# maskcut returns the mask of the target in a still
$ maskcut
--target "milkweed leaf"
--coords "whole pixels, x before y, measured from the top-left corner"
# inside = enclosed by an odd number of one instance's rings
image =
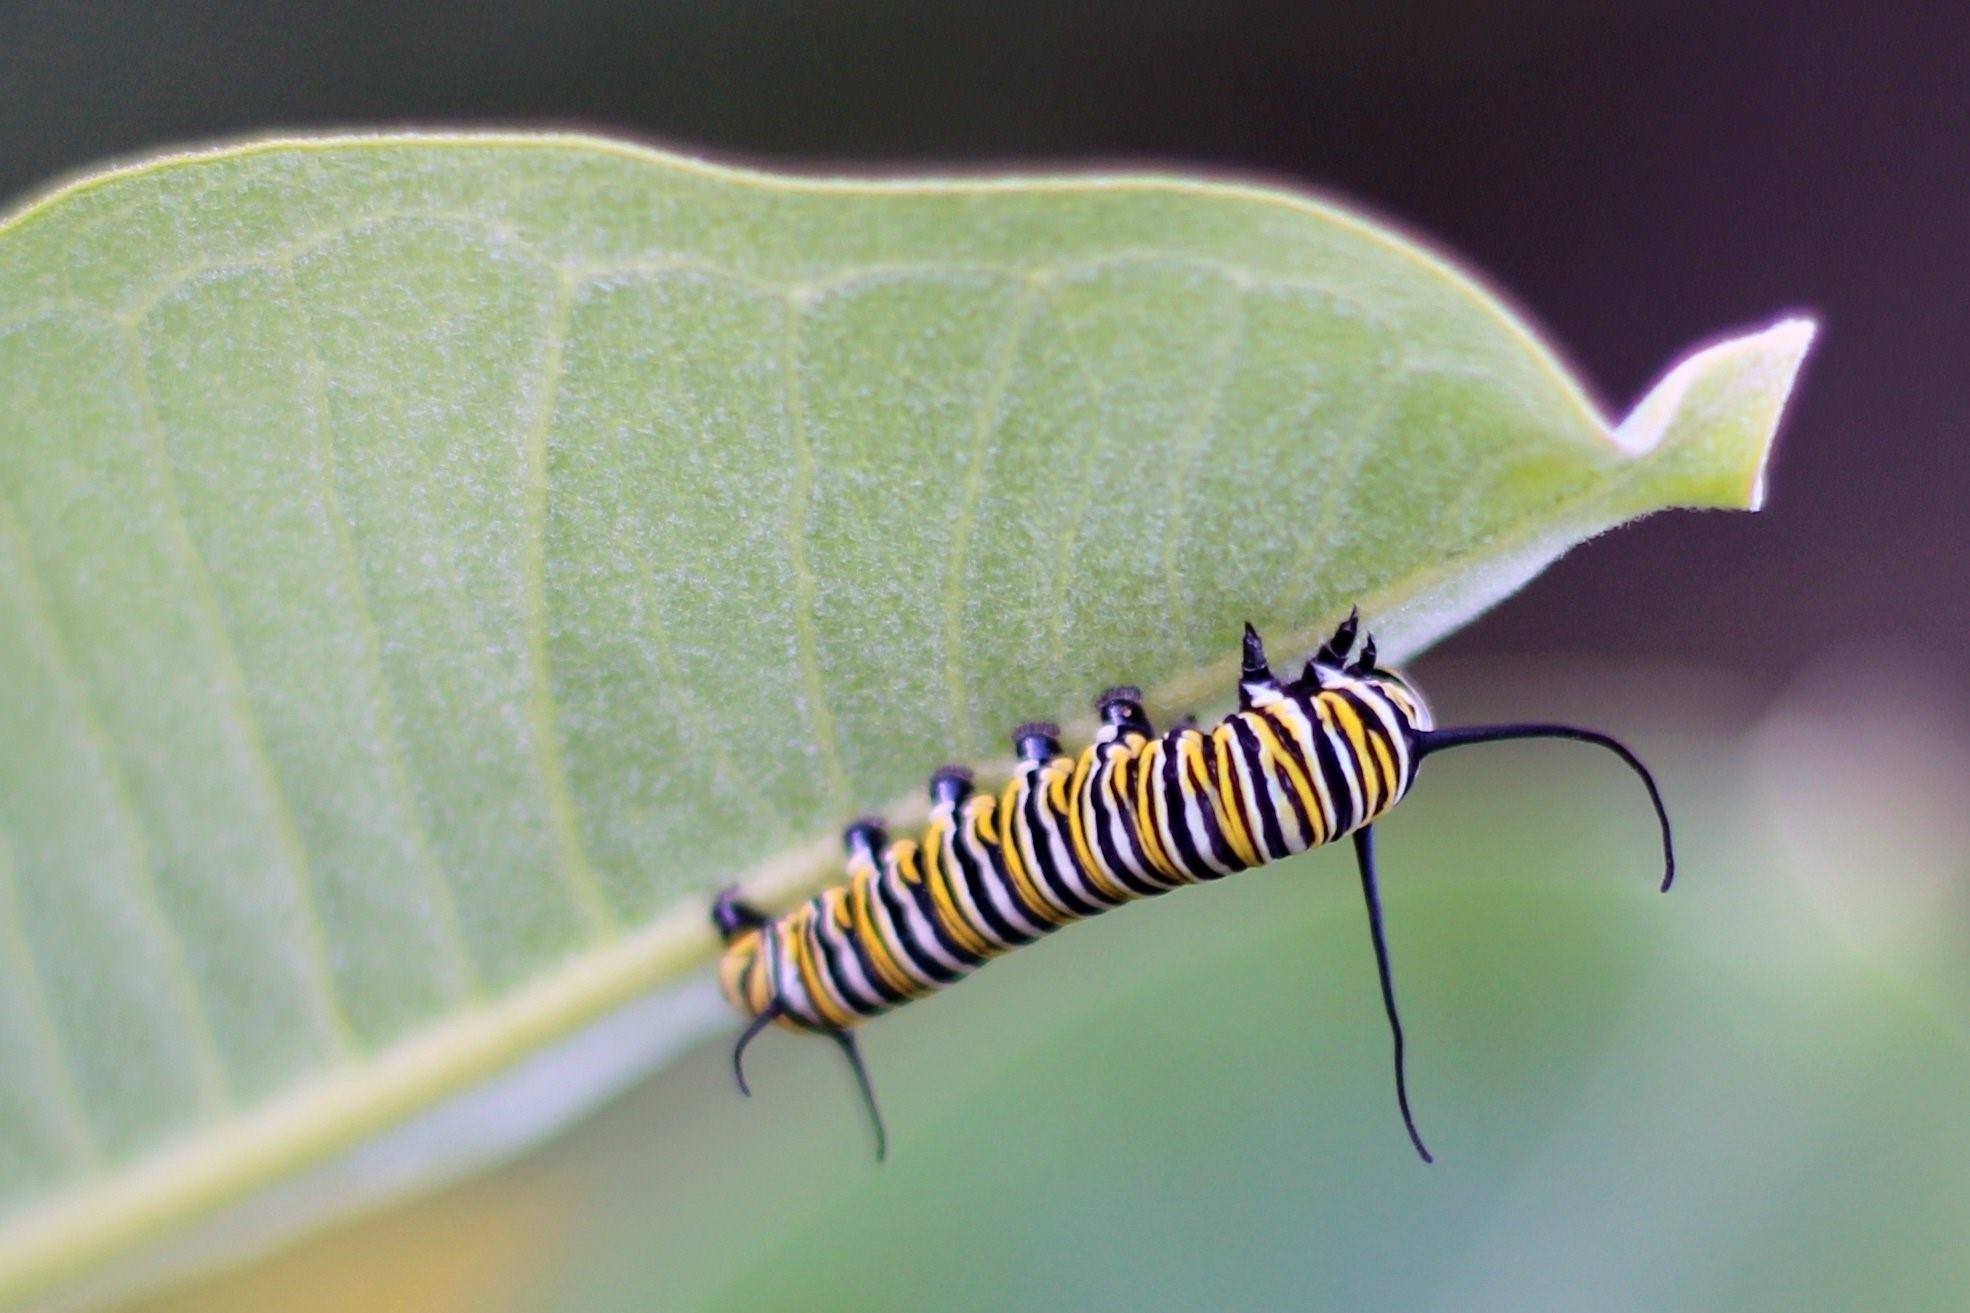
[[[1004,730],[1036,715],[1074,719],[1089,691],[1125,678],[1192,705],[1226,692],[1239,624],[1250,618],[1286,653],[1357,602],[1398,659],[1496,601],[1582,537],[1663,506],[1753,506],[1778,415],[1813,329],[1800,319],[1720,342],[1678,364],[1624,423],[1610,423],[1522,321],[1444,260],[1338,208],[1282,191],[1161,176],[826,182],[730,170],[605,141],[564,137],[424,136],[263,142],[150,162],[69,185],[0,225],[0,1293],[43,1289],[426,1107],[710,957],[707,894],[736,880],[770,900],[812,887],[833,868],[833,830],[856,810],[907,796],[945,758],[998,755]]]

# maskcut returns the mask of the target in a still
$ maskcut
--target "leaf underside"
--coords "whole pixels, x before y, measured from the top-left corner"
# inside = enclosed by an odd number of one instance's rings
[[[734,879],[781,899],[825,877],[832,831],[952,759],[994,758],[1017,721],[1078,718],[1091,691],[1123,679],[1153,688],[1160,713],[1205,705],[1228,689],[1232,641],[1247,618],[1289,650],[1358,601],[1391,653],[1412,652],[1499,598],[1579,538],[1657,507],[1754,505],[1773,428],[1812,328],[1793,320],[1693,355],[1618,429],[1501,305],[1435,257],[1330,207],[1285,193],[1160,177],[833,184],[735,172],[607,142],[556,137],[418,137],[263,143],[145,165],[73,185],[0,225],[0,1122],[0,1295],[44,1286],[383,1125],[707,958],[706,895]]]

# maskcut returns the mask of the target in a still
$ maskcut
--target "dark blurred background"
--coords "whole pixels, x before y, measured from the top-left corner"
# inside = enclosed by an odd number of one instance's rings
[[[877,0],[356,4],[6,4],[0,10],[0,195],[15,199],[62,173],[161,145],[284,129],[446,123],[583,126],[771,164],[884,167],[1136,163],[1212,170],[1314,187],[1390,217],[1472,264],[1542,324],[1617,410],[1694,339],[1803,307],[1821,315],[1824,331],[1781,440],[1766,513],[1645,522],[1575,555],[1449,645],[1462,655],[1572,652],[1694,658],[1734,669],[1768,692],[1829,649],[1859,641],[1904,647],[1970,675],[1970,570],[1959,521],[1970,469],[1970,6],[1771,4],[1584,6],[1553,0],[1460,3],[1038,4],[915,6]]]

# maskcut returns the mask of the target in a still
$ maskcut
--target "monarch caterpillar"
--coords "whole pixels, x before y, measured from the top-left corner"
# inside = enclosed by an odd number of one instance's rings
[[[863,1021],[955,982],[992,958],[1067,924],[1135,899],[1232,874],[1352,835],[1392,1044],[1398,1105],[1410,1140],[1425,1163],[1433,1161],[1409,1108],[1404,1048],[1378,890],[1373,825],[1406,794],[1424,757],[1449,748],[1511,739],[1562,738],[1597,744],[1617,754],[1644,782],[1661,829],[1667,891],[1675,872],[1670,822],[1654,778],[1633,751],[1602,732],[1562,724],[1522,723],[1436,729],[1426,704],[1402,676],[1378,666],[1372,636],[1352,658],[1359,613],[1351,613],[1290,682],[1271,673],[1258,632],[1245,625],[1238,709],[1208,731],[1185,722],[1157,736],[1135,688],[1110,688],[1096,700],[1100,730],[1078,757],[1063,755],[1056,726],[1033,722],[1013,731],[1017,765],[1001,796],[978,792],[964,768],[944,767],[929,779],[930,816],[921,838],[889,841],[878,820],[860,819],[844,832],[848,879],[775,919],[724,891],[711,916],[726,945],[718,973],[724,993],[749,1019],[731,1054],[738,1085],[749,1095],[743,1060],[747,1045],[770,1024],[829,1036],[843,1049],[874,1124],[878,1161],[887,1153],[885,1128],[852,1028]]]

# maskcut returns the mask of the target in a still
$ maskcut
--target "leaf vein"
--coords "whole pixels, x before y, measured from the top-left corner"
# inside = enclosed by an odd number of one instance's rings
[[[832,805],[843,813],[852,807],[853,794],[818,656],[817,582],[806,552],[817,468],[814,453],[806,431],[801,389],[799,331],[806,296],[797,290],[785,293],[785,325],[781,353],[784,419],[787,445],[793,461],[793,482],[789,497],[788,549],[795,590],[795,637],[805,699],[828,779]]]
[[[1038,300],[1038,285],[1026,280],[1014,303],[994,353],[995,358],[988,384],[973,410],[970,445],[944,571],[943,620],[946,685],[954,753],[961,758],[976,756],[976,734],[970,710],[963,647],[963,619],[970,540],[985,489],[985,468],[988,451],[1003,419],[1003,407],[1020,346]]]
[[[760,784],[758,771],[742,771],[730,753],[730,735],[719,730],[714,718],[684,676],[666,617],[663,594],[652,588],[645,628],[665,692],[671,695],[688,734],[714,762],[713,778],[730,797],[743,803],[757,816],[765,817],[777,843],[787,844],[794,838],[783,807],[776,805]],[[661,360],[665,389],[673,396],[682,397],[688,388],[676,345],[665,336]],[[644,578],[649,579],[654,562],[644,559]]]
[[[1208,350],[1209,372],[1197,409],[1183,433],[1178,436],[1175,455],[1170,463],[1169,502],[1164,521],[1161,551],[1167,610],[1172,618],[1171,630],[1180,635],[1192,635],[1183,655],[1194,661],[1198,637],[1193,634],[1191,610],[1180,572],[1180,548],[1183,543],[1183,527],[1198,466],[1215,433],[1231,372],[1231,364],[1245,335],[1247,316],[1243,295],[1234,284],[1225,321]]]
[[[19,562],[18,580],[25,609],[39,634],[44,653],[78,723],[78,737],[91,758],[113,811],[119,816],[132,858],[128,873],[133,906],[154,935],[164,961],[169,993],[176,999],[201,1105],[210,1114],[233,1106],[234,1096],[212,1022],[196,977],[191,972],[184,939],[164,909],[159,896],[146,826],[130,795],[107,730],[87,688],[68,653],[51,606],[37,580],[30,547],[11,505],[0,495],[0,525],[13,549],[7,554]]]
[[[235,727],[247,772],[263,793],[273,834],[292,888],[298,922],[297,935],[307,977],[327,1040],[338,1055],[350,1056],[360,1049],[329,964],[326,929],[321,921],[311,865],[294,818],[291,802],[266,751],[262,727],[255,711],[226,613],[183,507],[172,462],[149,381],[141,337],[133,323],[123,328],[131,382],[138,408],[138,429],[158,470],[165,519],[184,564],[224,687],[226,712]]]
[[[71,1062],[47,1000],[41,973],[21,922],[16,889],[16,872],[11,843],[0,833],[0,952],[14,981],[14,997],[21,999],[46,1078],[43,1091],[72,1167],[86,1171],[100,1164],[101,1152],[92,1121],[77,1092]]]
[[[1290,578],[1309,580],[1296,608],[1302,614],[1316,601],[1313,592],[1319,578],[1338,551],[1343,535],[1335,519],[1352,499],[1370,454],[1385,436],[1396,398],[1407,375],[1406,359],[1398,339],[1389,338],[1387,356],[1380,359],[1380,368],[1369,386],[1370,396],[1334,452],[1335,475],[1324,482],[1319,506],[1310,522],[1321,531],[1307,536]]]
[[[373,692],[373,714],[381,739],[382,755],[392,788],[398,795],[416,865],[426,886],[431,912],[439,927],[438,948],[456,1000],[469,1000],[483,996],[474,954],[465,939],[450,878],[437,858],[412,781],[412,770],[399,733],[395,700],[382,664],[382,632],[356,550],[353,525],[338,491],[339,459],[334,423],[327,397],[325,371],[312,316],[308,314],[292,263],[283,266],[292,307],[299,325],[303,371],[319,449],[317,477],[322,513],[334,539],[338,569],[354,605],[360,636],[364,680]]]
[[[524,623],[528,670],[527,710],[534,753],[556,849],[556,865],[569,896],[592,937],[610,937],[620,929],[587,857],[580,835],[576,804],[568,783],[558,725],[560,714],[554,695],[547,637],[545,534],[552,488],[546,448],[564,368],[565,342],[571,327],[574,280],[564,271],[558,271],[553,293],[536,402],[524,434],[525,481]]]
[[[1062,535],[1055,551],[1049,586],[1048,615],[1050,665],[1057,671],[1064,660],[1067,622],[1066,593],[1072,559],[1094,499],[1093,484],[1098,452],[1107,439],[1105,395],[1082,348],[1070,318],[1063,312],[1059,317],[1063,340],[1094,414],[1092,430],[1082,443],[1079,477],[1075,480],[1076,502],[1063,523]]]

